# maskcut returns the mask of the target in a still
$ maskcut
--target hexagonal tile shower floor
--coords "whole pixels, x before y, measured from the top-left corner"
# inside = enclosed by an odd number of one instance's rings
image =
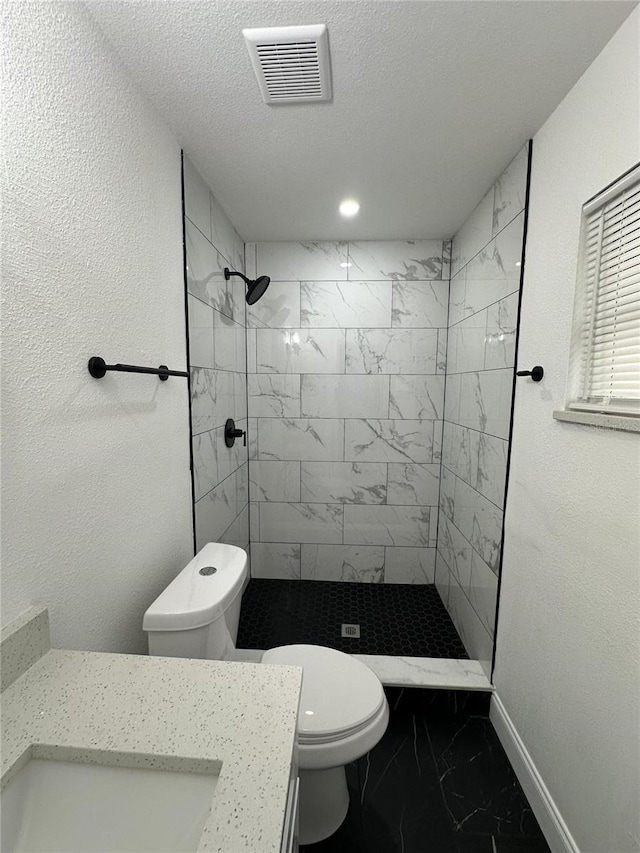
[[[244,591],[237,644],[239,648],[267,649],[280,645],[303,643],[324,645],[348,653],[468,659],[463,645],[434,585],[389,584],[263,579],[253,578]],[[341,629],[343,625],[356,625],[360,627],[359,637]]]

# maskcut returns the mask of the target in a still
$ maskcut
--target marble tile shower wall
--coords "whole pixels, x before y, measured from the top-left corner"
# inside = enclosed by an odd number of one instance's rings
[[[444,396],[450,243],[440,241],[347,243],[263,243],[246,245],[247,275],[266,274],[273,280],[265,296],[248,310],[247,330],[252,574],[261,577],[399,583],[434,582]]]
[[[244,244],[227,217],[189,160],[184,157],[185,231],[187,270],[187,307],[189,338],[194,495],[197,551],[208,541],[219,541],[248,548],[249,537],[248,486],[248,449],[239,441],[231,450],[225,446],[223,430],[226,419],[232,416],[241,430],[247,428],[245,284],[238,278],[225,281],[224,267],[244,271]]]
[[[528,160],[526,147],[520,152],[453,239],[449,311],[447,367],[436,578],[437,588],[471,657],[479,659],[488,669],[492,654],[503,515],[513,379]]]

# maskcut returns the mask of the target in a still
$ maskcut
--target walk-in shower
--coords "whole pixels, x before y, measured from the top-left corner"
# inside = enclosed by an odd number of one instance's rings
[[[496,182],[452,240],[340,241],[243,243],[211,196],[210,221],[192,222],[207,206],[185,203],[187,244],[196,548],[210,541],[229,542],[251,550],[251,580],[245,593],[238,645],[257,649],[290,643],[317,643],[356,653],[416,658],[474,657],[489,672],[493,648],[523,251],[528,152],[525,147]],[[231,414],[247,437],[247,447],[224,445],[224,422]],[[215,270],[223,271],[227,290],[222,292]],[[258,275],[258,269],[269,269],[271,279]]]

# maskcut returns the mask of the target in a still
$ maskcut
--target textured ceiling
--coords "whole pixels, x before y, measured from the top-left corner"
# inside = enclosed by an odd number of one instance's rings
[[[87,6],[138,84],[167,121],[245,240],[443,238],[453,234],[529,136],[534,134],[635,6],[636,2],[561,0],[534,2],[480,0],[437,2],[369,0],[255,0],[134,2],[130,0],[89,0]],[[334,100],[329,104],[268,106],[261,99],[242,36],[241,28],[327,22],[333,69]],[[342,220],[337,211],[338,202],[348,195],[361,201],[361,214],[353,220]]]

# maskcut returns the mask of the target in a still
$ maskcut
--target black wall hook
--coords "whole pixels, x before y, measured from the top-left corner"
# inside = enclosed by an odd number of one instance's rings
[[[137,373],[157,375],[161,381],[166,381],[169,376],[173,376],[188,377],[188,373],[184,371],[179,371],[169,370],[166,365],[161,365],[157,368],[144,367],[118,363],[114,364],[106,364],[103,358],[95,356],[89,359],[88,364],[88,370],[92,377],[97,378],[103,378],[108,371],[121,372]]]
[[[516,376],[530,376],[533,382],[540,382],[544,375],[544,370],[542,366],[538,365],[528,371],[524,370],[520,371],[517,371]]]

